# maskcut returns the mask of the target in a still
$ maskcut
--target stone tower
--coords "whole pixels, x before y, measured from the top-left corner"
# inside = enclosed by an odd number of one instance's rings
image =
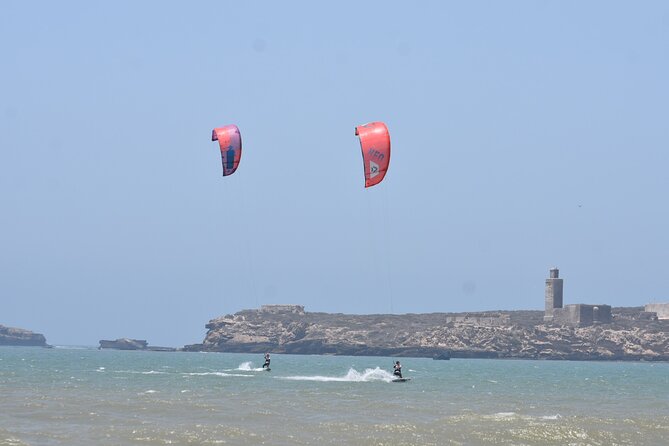
[[[558,268],[554,267],[550,271],[550,275],[548,279],[546,279],[545,290],[545,310],[544,321],[549,322],[553,321],[554,314],[553,310],[559,308],[563,308],[563,279],[559,278],[559,272]]]

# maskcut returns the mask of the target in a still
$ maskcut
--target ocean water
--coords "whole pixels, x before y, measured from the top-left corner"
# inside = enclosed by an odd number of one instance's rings
[[[207,353],[116,351],[66,347],[52,349],[0,347],[0,445],[339,445],[669,445],[669,363],[588,362],[454,359],[449,361],[412,358],[355,357],[272,355],[271,372],[261,371],[262,355]],[[413,379],[405,383],[391,383],[392,360],[401,359],[405,376]]]

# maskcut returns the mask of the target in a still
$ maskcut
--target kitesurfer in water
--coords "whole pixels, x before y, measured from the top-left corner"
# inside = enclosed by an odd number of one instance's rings
[[[270,364],[270,354],[267,352],[264,357],[265,361],[262,367],[263,369],[265,368],[269,368]]]
[[[396,361],[393,367],[394,371],[393,373],[396,377],[401,379],[402,378],[402,374],[401,370],[402,366],[401,367],[400,361]]]

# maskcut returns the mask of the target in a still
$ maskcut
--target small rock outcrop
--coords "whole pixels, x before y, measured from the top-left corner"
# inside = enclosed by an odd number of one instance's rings
[[[43,334],[35,333],[28,330],[0,325],[0,345],[7,346],[32,346],[49,347]]]
[[[126,338],[121,338],[114,340],[99,340],[100,345],[99,348],[104,349],[132,350],[143,350],[147,348],[148,342],[145,340],[141,340]]]
[[[99,340],[99,349],[135,350],[164,351],[176,351],[176,348],[166,347],[149,346],[147,341],[127,338],[121,338],[114,340]]]
[[[611,323],[580,327],[545,324],[541,311],[519,311],[453,314],[447,313],[388,315],[353,315],[304,312],[302,306],[275,306],[272,311],[246,310],[211,320],[206,326],[208,330],[203,343],[186,346],[183,350],[260,353],[270,351],[278,353],[386,356],[444,357],[446,351],[451,358],[513,358],[540,359],[669,361],[669,322],[636,317],[644,312],[639,308],[613,308]]]

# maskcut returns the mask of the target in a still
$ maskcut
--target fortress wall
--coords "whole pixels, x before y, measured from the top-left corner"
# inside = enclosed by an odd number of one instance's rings
[[[573,304],[569,304],[560,309],[553,309],[554,321],[558,323],[579,326],[588,326],[597,323],[611,323],[612,319],[611,312],[611,307],[607,305]]]
[[[653,304],[649,304],[645,305],[644,310],[647,312],[655,312],[659,320],[669,320],[669,303],[655,303]]]
[[[593,322],[598,323],[612,323],[612,313],[610,305],[594,305],[593,308]]]
[[[580,317],[579,308],[575,305],[567,305],[563,308],[557,308],[553,309],[552,317],[552,321],[557,324],[577,325],[580,324]]]

